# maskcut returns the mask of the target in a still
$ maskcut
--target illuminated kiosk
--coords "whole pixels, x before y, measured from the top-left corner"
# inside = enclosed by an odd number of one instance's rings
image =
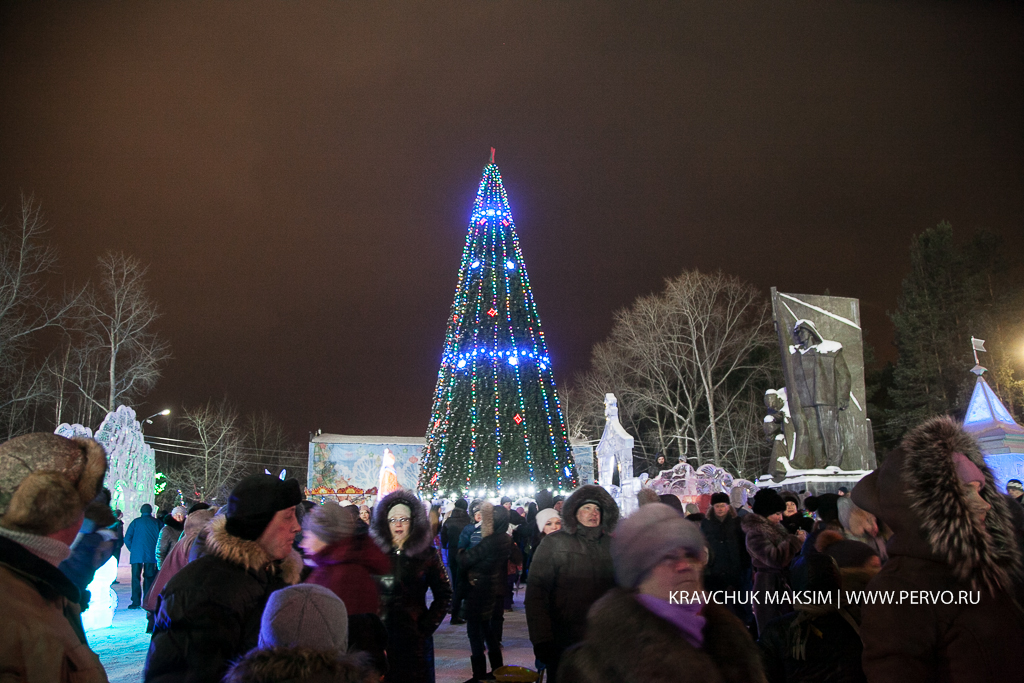
[[[1009,479],[1024,479],[1024,429],[1016,422],[981,374],[977,373],[977,379],[964,421],[964,429],[977,440],[986,462],[993,473],[998,489],[1002,492],[1006,493],[1006,484]]]

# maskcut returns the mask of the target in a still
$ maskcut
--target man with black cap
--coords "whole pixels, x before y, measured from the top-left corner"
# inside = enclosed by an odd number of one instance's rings
[[[744,572],[749,563],[749,557],[745,551],[744,538],[737,515],[730,503],[729,495],[723,492],[719,492],[712,495],[707,517],[699,523],[710,550],[710,557],[705,572],[705,585],[710,590],[738,590],[742,587]]]
[[[460,535],[466,527],[471,525],[472,521],[467,511],[468,503],[463,497],[455,502],[453,510],[442,526],[441,536],[443,545],[447,552],[447,559],[451,583],[454,589],[451,612],[453,624],[464,623],[460,615],[462,600],[462,593],[458,579],[458,547]]]
[[[1006,486],[1007,493],[1015,502],[1024,505],[1024,485],[1019,479],[1009,479]]]
[[[182,681],[215,683],[221,680],[231,663],[257,645],[262,614],[270,594],[279,588],[298,582],[302,561],[292,547],[294,537],[301,529],[295,515],[295,508],[302,500],[301,488],[295,479],[282,481],[270,475],[260,474],[244,478],[232,491],[224,513],[210,521],[205,545],[206,555],[188,564],[169,581],[159,598],[154,631],[146,663],[145,681],[167,683]]]

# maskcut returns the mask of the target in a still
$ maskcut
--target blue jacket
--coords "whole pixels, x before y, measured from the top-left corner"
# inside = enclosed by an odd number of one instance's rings
[[[130,552],[130,563],[134,564],[141,563],[156,563],[156,548],[160,530],[158,521],[151,515],[145,515],[133,520],[129,525],[126,532],[124,541]]]
[[[471,523],[465,526],[460,534],[457,548],[461,550],[472,548],[479,544],[482,538],[481,522],[473,523]]]

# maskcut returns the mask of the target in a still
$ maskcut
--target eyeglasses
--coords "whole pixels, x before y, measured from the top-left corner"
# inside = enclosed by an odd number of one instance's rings
[[[412,519],[408,517],[399,517],[397,518],[390,518],[387,520],[390,525],[401,524],[408,524]]]

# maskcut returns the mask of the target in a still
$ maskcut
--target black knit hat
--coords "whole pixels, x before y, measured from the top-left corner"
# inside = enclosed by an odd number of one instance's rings
[[[272,475],[257,474],[247,477],[237,484],[231,492],[226,512],[226,531],[233,536],[248,540],[258,539],[277,512],[299,504],[303,498],[301,487],[296,479],[280,480]]]
[[[766,517],[776,513],[784,512],[786,508],[785,504],[781,496],[773,489],[769,488],[765,488],[760,490],[755,494],[752,509],[754,513]]]
[[[717,504],[722,503],[730,504],[730,499],[728,493],[719,492],[712,495],[711,498],[710,503],[712,506]]]
[[[461,499],[456,500],[454,504],[454,508],[462,509],[464,511],[468,509],[468,502],[463,498],[459,498]]]

